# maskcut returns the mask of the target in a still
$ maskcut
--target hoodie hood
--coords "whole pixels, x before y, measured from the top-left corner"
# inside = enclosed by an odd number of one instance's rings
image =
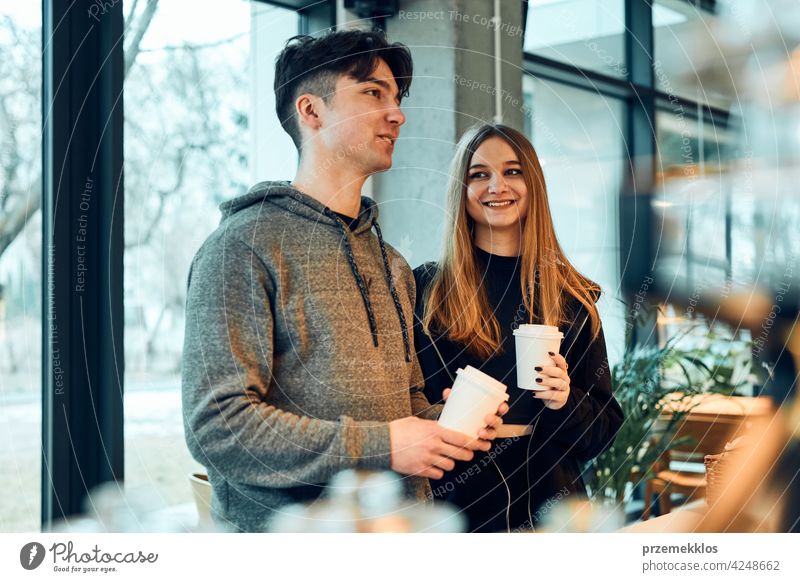
[[[328,224],[339,229],[341,221],[332,211],[319,201],[296,189],[288,181],[263,181],[250,188],[246,194],[225,202],[220,205],[223,221],[238,212],[253,205],[267,202],[316,223]],[[362,196],[358,225],[353,229],[352,234],[357,235],[370,230],[377,224],[378,208],[374,200]]]
[[[267,181],[256,184],[246,194],[219,205],[223,215],[222,221],[251,206],[268,202],[317,224],[322,223],[338,229],[342,234],[345,252],[351,271],[359,290],[369,323],[374,345],[378,346],[378,328],[372,304],[365,281],[358,267],[352,248],[353,243],[352,238],[375,228],[381,254],[385,278],[395,306],[402,334],[406,361],[411,361],[411,345],[408,328],[398,296],[381,231],[377,221],[378,213],[377,205],[372,199],[362,196],[358,222],[352,231],[334,212],[317,200],[303,193],[284,181]]]

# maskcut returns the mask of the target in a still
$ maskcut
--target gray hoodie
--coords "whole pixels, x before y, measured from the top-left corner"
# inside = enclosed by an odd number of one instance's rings
[[[376,202],[362,197],[360,218],[352,233],[342,220],[321,203],[282,182],[262,182],[243,196],[222,204],[223,220],[198,251],[189,273],[182,383],[185,436],[191,454],[206,467],[213,488],[212,511],[216,519],[241,531],[264,531],[280,506],[317,499],[330,477],[344,468],[390,469],[389,421],[412,415],[435,419],[442,407],[430,407],[422,392],[423,378],[411,341],[415,290],[413,274],[402,256],[381,240]],[[425,478],[407,477],[407,490],[416,501],[429,499],[430,486]]]

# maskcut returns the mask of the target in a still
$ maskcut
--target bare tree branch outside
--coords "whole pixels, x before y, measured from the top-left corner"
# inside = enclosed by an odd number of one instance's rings
[[[155,0],[133,0],[125,3],[125,90],[124,101],[125,243],[126,487],[148,484],[163,502],[172,506],[192,499],[185,476],[192,461],[184,447],[180,414],[179,374],[188,265],[200,244],[219,221],[218,203],[245,191],[249,181],[250,51],[250,8],[247,2],[197,4],[206,25],[197,35],[186,34],[191,28],[176,22],[176,5]],[[39,488],[41,343],[41,133],[42,129],[41,62],[41,20],[40,5],[0,15],[0,294],[0,395],[5,422],[0,461],[8,469],[0,477],[0,488],[8,493],[0,503],[0,531],[32,531],[38,529],[38,500],[18,501]],[[226,17],[227,28],[218,24]]]

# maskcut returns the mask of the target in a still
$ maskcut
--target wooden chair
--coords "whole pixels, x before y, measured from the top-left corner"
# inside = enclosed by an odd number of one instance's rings
[[[670,493],[674,492],[681,493],[692,499],[704,498],[706,488],[705,473],[678,470],[670,466],[672,461],[690,461],[702,464],[705,454],[716,454],[722,452],[727,442],[739,436],[756,422],[773,414],[773,405],[770,399],[765,397],[744,397],[705,393],[686,398],[677,392],[667,397],[662,412],[662,422],[666,422],[674,411],[682,411],[686,413],[674,437],[693,436],[694,444],[680,446],[665,455],[655,464],[655,476],[645,484],[645,504],[642,519],[646,520],[650,517],[652,495],[658,492],[659,506],[662,514],[671,511]]]
[[[705,454],[716,454],[723,451],[726,443],[734,438],[740,430],[742,423],[741,419],[722,416],[694,415],[690,413],[680,423],[674,438],[679,439],[687,436],[692,437],[692,442],[678,446],[664,454],[655,465],[655,476],[646,482],[644,506],[642,520],[650,519],[652,495],[657,493],[660,514],[664,515],[672,510],[671,493],[678,493],[686,496],[689,501],[704,498],[706,493],[706,480],[704,472],[673,468],[672,461],[699,463],[701,468]]]
[[[211,515],[211,505],[212,489],[206,474],[200,473],[193,473],[188,476],[194,498],[199,520],[199,525],[203,527],[213,527],[213,521]]]

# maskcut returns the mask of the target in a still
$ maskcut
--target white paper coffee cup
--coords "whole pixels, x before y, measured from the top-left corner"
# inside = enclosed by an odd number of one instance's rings
[[[548,352],[559,353],[561,341],[564,335],[554,326],[530,324],[524,324],[512,332],[515,338],[518,388],[528,390],[544,390],[549,389],[536,383],[536,378],[540,375],[534,370],[534,366],[550,366],[554,364]]]
[[[473,438],[477,437],[479,432],[485,425],[485,415],[496,412],[501,403],[508,400],[509,396],[506,391],[506,385],[471,366],[464,369],[458,369],[455,382],[438,421],[439,425],[465,434]]]

